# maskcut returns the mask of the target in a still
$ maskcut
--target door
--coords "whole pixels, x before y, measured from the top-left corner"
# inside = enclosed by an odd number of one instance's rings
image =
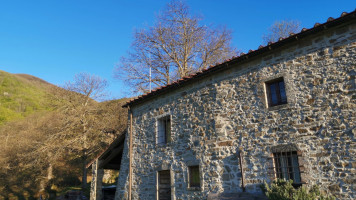
[[[168,170],[163,170],[165,171],[160,171],[158,174],[158,194],[159,200],[171,200],[171,184],[170,171]]]

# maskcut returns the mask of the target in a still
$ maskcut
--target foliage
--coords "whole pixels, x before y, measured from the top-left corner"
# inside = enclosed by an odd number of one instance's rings
[[[266,182],[265,184],[261,186],[267,197],[272,200],[335,200],[335,197],[331,196],[326,196],[322,194],[321,193],[318,186],[314,185],[309,189],[305,187],[300,187],[296,189],[292,184],[294,182],[291,180],[288,181],[279,179],[270,184],[269,186]]]
[[[289,37],[290,34],[293,33],[297,33],[300,29],[300,22],[295,20],[284,20],[280,21],[276,21],[269,29],[267,33],[263,36],[263,40],[265,44],[268,44],[270,42],[275,42],[279,40],[280,38],[284,38]]]
[[[224,27],[213,28],[212,26],[201,25],[202,19],[196,16],[192,16],[189,11],[189,7],[181,1],[172,0],[158,16],[156,22],[153,26],[137,30],[134,34],[134,40],[132,44],[132,48],[128,53],[128,57],[122,57],[120,64],[117,66],[115,74],[117,78],[125,80],[137,92],[147,92],[151,81],[153,88],[162,86],[197,71],[201,70],[235,56],[237,52],[231,45],[231,32]],[[150,68],[151,70],[151,78],[150,75]]]

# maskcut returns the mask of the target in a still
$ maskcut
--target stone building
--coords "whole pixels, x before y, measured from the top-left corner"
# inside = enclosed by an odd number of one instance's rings
[[[115,199],[206,199],[230,193],[236,197],[245,193],[261,194],[260,184],[279,178],[292,179],[295,185],[305,185],[318,184],[324,192],[333,194],[339,199],[356,199],[356,132],[355,128],[356,116],[355,109],[356,95],[355,91],[356,59],[356,11],[344,13],[337,19],[330,18],[323,24],[316,23],[312,29],[304,29],[299,33],[249,52],[139,97],[125,104],[129,109],[129,123],[124,146]]]

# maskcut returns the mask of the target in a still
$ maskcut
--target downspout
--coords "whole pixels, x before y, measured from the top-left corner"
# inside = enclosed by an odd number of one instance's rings
[[[129,188],[128,195],[129,195],[128,199],[131,200],[132,196],[132,158],[133,160],[132,155],[132,131],[133,133],[132,128],[132,112],[129,106],[128,109],[130,117],[130,129],[129,146]]]
[[[241,185],[243,192],[245,192],[245,188],[244,177],[243,160],[243,155],[242,150],[240,150],[238,155],[239,157],[240,168],[241,176]]]

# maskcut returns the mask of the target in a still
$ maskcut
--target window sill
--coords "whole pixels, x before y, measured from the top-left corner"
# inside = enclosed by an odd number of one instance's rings
[[[277,105],[270,107],[268,107],[269,112],[270,111],[279,110],[287,108],[289,108],[289,105],[291,105],[287,103],[285,104]]]
[[[201,191],[201,187],[188,187],[187,190],[190,191]]]
[[[171,147],[171,143],[165,143],[163,144],[156,144],[156,148],[162,149],[169,148]]]

